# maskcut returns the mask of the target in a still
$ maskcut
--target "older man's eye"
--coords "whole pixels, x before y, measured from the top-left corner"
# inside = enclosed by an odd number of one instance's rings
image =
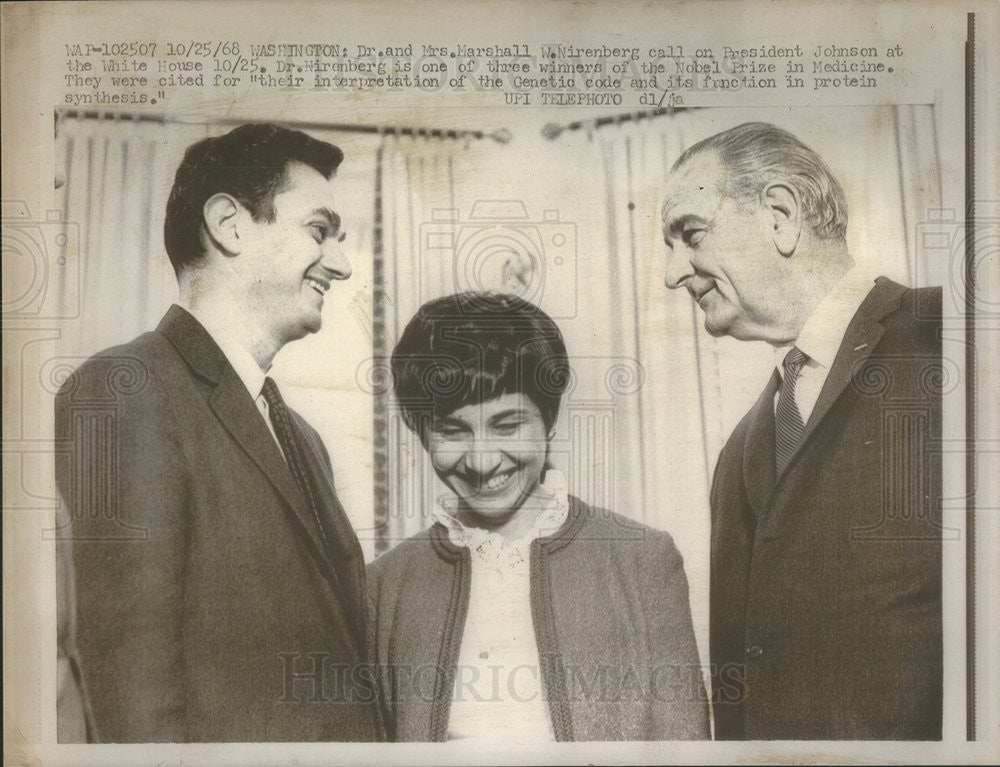
[[[693,228],[684,230],[681,237],[688,246],[694,246],[700,243],[703,238],[705,233],[705,229],[695,229]]]

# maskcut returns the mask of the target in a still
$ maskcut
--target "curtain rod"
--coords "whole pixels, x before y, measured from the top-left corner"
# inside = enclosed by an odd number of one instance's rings
[[[603,117],[590,120],[575,121],[565,125],[559,125],[555,123],[548,123],[542,129],[543,136],[549,140],[553,140],[566,131],[574,131],[584,129],[595,129],[610,125],[617,125],[623,123],[643,120],[690,110],[695,108],[677,107],[661,107],[654,109]]]
[[[500,144],[507,144],[513,135],[504,127],[488,133],[480,130],[448,129],[405,126],[329,123],[309,121],[280,120],[281,125],[300,130],[329,130],[341,132],[425,138],[456,139],[490,139]],[[168,116],[164,113],[134,112],[121,112],[113,110],[89,110],[56,108],[56,123],[63,119],[124,121],[207,126],[236,126],[259,120],[228,117],[206,120],[181,118]]]

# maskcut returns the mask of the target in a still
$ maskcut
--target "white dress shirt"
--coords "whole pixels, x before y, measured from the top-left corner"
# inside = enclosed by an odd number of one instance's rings
[[[784,377],[783,360],[794,344],[809,357],[800,372],[795,385],[795,400],[804,424],[808,422],[850,323],[863,301],[874,286],[875,276],[865,269],[855,266],[842,278],[817,306],[794,343],[775,348],[776,366],[779,376]],[[773,402],[776,408],[778,394]]]
[[[225,328],[210,322],[206,318],[190,308],[185,308],[205,329],[216,343],[246,388],[251,398],[262,415],[269,431],[281,451],[281,446],[270,418],[268,405],[262,393],[267,371],[262,370],[248,349],[243,345]]]

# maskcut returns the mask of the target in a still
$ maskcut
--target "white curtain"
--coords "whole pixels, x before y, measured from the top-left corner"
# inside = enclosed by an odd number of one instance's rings
[[[392,378],[388,372],[388,358],[405,325],[424,302],[459,290],[455,277],[452,239],[465,196],[456,191],[456,165],[463,176],[490,161],[482,148],[449,141],[389,137],[384,142],[377,158],[381,192],[376,203],[381,209],[381,249],[374,254],[382,276],[375,288],[381,319],[375,341],[375,353],[379,359],[373,362],[373,391],[377,396],[375,451],[376,518],[381,525],[377,553],[424,529],[435,496],[443,490],[436,486],[433,471],[419,440],[407,429],[389,391]]]
[[[56,149],[57,179],[64,217],[79,232],[79,251],[73,255],[73,269],[66,271],[61,293],[65,302],[78,302],[79,313],[64,325],[64,348],[68,353],[86,356],[108,346],[130,340],[138,329],[151,329],[177,294],[176,282],[162,242],[163,218],[173,173],[186,145],[209,134],[203,126],[170,126],[124,118],[87,120],[63,119],[57,124]]]

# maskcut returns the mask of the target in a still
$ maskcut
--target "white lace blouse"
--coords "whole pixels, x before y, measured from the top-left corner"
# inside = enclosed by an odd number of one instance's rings
[[[498,533],[465,525],[453,515],[454,496],[441,496],[433,513],[434,520],[444,526],[453,545],[469,548],[472,562],[470,598],[458,660],[447,734],[448,740],[466,739],[503,740],[507,743],[527,743],[555,739],[548,708],[543,695],[540,663],[531,612],[530,593],[530,547],[534,539],[554,534],[565,521],[568,511],[566,480],[561,473],[549,469],[544,484],[521,513],[536,514],[534,524],[519,538],[506,540]]]

